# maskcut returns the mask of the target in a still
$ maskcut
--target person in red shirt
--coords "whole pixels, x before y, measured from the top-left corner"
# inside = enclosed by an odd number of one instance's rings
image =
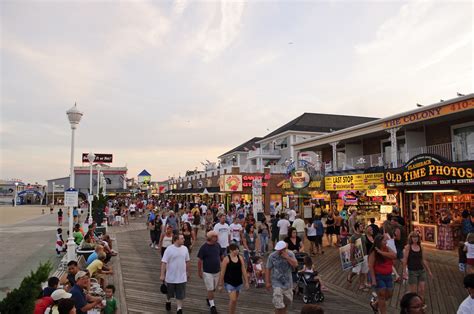
[[[397,257],[396,253],[387,246],[387,240],[384,235],[377,235],[374,240],[374,244],[368,258],[370,274],[372,279],[371,282],[373,287],[375,287],[377,294],[377,302],[371,305],[374,309],[377,307],[381,314],[386,314],[387,310],[386,301],[391,298],[393,290],[392,270],[393,262]]]

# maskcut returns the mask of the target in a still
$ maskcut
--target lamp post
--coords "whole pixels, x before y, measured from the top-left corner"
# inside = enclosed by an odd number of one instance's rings
[[[102,194],[105,198],[106,195],[106,190],[107,182],[105,177],[104,172],[101,173],[102,183],[103,189]]]
[[[53,207],[55,202],[54,201],[54,199],[55,181],[53,181],[52,184],[52,203]]]
[[[95,154],[94,154],[91,152],[90,152],[87,157],[90,164],[90,186],[88,198],[89,206],[89,215],[88,224],[91,225],[93,221],[92,216],[92,201],[93,197],[92,186],[92,179],[93,163],[95,159]]]
[[[97,171],[97,198],[99,198],[100,186],[100,165],[98,164],[96,165]]]
[[[69,188],[74,188],[74,150],[75,130],[81,119],[84,114],[78,110],[76,104],[66,112],[70,123],[71,129],[71,145],[70,168],[70,179]],[[67,253],[68,261],[75,260],[75,244],[73,236],[73,206],[69,206],[69,236],[67,244]]]
[[[15,187],[14,202],[14,207],[18,206],[17,205],[17,197],[18,189],[17,191],[18,186],[18,182],[16,182],[14,183]]]

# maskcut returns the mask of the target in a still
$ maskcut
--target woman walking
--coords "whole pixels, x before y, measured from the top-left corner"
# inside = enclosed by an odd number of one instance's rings
[[[369,256],[369,268],[371,276],[371,284],[376,290],[378,299],[377,300],[377,305],[381,314],[387,314],[387,307],[386,302],[391,298],[393,290],[392,270],[393,260],[397,257],[395,252],[387,246],[387,240],[382,234],[375,237],[373,248]]]
[[[169,247],[173,242],[173,230],[172,226],[168,225],[167,224],[165,233],[162,233],[160,237],[160,242],[159,244],[161,248],[161,256],[163,257],[164,254],[167,247]]]
[[[191,253],[192,247],[193,244],[195,240],[195,236],[193,231],[189,222],[184,222],[182,228],[181,232],[184,238],[184,246],[187,247],[189,253]]]
[[[306,228],[306,234],[307,238],[310,243],[310,252],[309,252],[312,256],[316,255],[316,243],[315,245],[316,237],[316,229],[313,224],[308,218],[305,230]]]
[[[221,269],[218,288],[220,292],[224,286],[229,295],[229,313],[234,314],[236,310],[237,301],[238,297],[243,285],[245,285],[245,289],[249,289],[248,277],[243,259],[239,253],[239,247],[234,243],[229,244],[229,255],[225,258],[223,260],[221,264]]]
[[[423,253],[418,232],[411,232],[408,238],[408,244],[405,246],[403,254],[403,265],[402,272],[404,280],[408,280],[409,288],[409,292],[418,293],[420,297],[424,300],[424,296],[426,280],[426,270],[431,278],[432,277],[432,273],[426,260]],[[404,269],[408,269],[408,273],[404,273]]]
[[[287,248],[289,251],[296,252],[302,252],[304,251],[303,242],[301,238],[297,236],[297,232],[295,228],[290,228],[289,233],[289,235],[284,241],[288,244]]]
[[[335,214],[334,221],[334,233],[336,236],[336,246],[341,246],[340,234],[341,228],[343,222],[343,218],[340,216],[338,211],[336,210],[335,209],[334,216]]]
[[[255,256],[257,251],[257,248],[259,248],[257,241],[259,241],[257,235],[255,231],[254,225],[248,225],[246,228],[246,232],[244,235],[243,239],[244,253],[244,257],[247,263],[248,263],[249,259]]]
[[[267,249],[268,242],[269,236],[269,226],[266,221],[266,218],[264,217],[259,227],[258,228],[258,232],[260,236],[260,251],[262,254],[266,253]]]
[[[333,234],[335,234],[335,220],[334,215],[332,209],[328,214],[326,221],[326,236],[328,244],[328,246],[332,246],[333,244]]]

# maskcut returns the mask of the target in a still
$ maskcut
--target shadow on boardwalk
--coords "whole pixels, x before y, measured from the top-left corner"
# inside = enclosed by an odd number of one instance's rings
[[[159,292],[160,280],[160,258],[159,251],[148,247],[149,239],[148,230],[135,230],[127,232],[121,232],[116,234],[120,258],[122,282],[128,313],[165,313],[165,296]],[[183,313],[210,313],[205,301],[206,295],[204,283],[197,275],[197,251],[203,240],[201,232],[198,243],[191,254],[191,277],[188,281],[186,289],[187,296],[183,308]],[[367,299],[362,300],[344,294],[339,291],[331,289],[325,293],[326,300],[321,305],[327,313],[371,313]],[[271,293],[262,288],[257,289],[252,287],[247,291],[243,291],[239,297],[237,313],[273,313]],[[227,304],[228,300],[226,292],[216,293],[216,303],[219,313],[227,313],[228,309]],[[303,303],[297,296],[289,313],[299,313]],[[171,313],[175,313],[176,309],[173,302]],[[122,314],[127,312],[122,309]]]

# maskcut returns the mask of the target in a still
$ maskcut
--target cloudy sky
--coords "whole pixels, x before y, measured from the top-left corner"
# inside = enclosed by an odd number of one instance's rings
[[[75,102],[84,115],[76,134],[76,165],[83,151],[113,153],[116,166],[128,165],[130,178],[145,168],[158,180],[193,169],[206,159],[216,160],[217,156],[251,138],[263,135],[305,112],[363,115],[381,117],[415,108],[416,103],[427,104],[454,97],[456,92],[473,93],[473,8],[470,1],[254,1],[250,3],[219,1],[66,1],[2,1],[0,5],[1,107],[0,139],[1,151],[0,179],[20,178],[30,183],[68,175],[70,147],[70,129],[65,113]]]

